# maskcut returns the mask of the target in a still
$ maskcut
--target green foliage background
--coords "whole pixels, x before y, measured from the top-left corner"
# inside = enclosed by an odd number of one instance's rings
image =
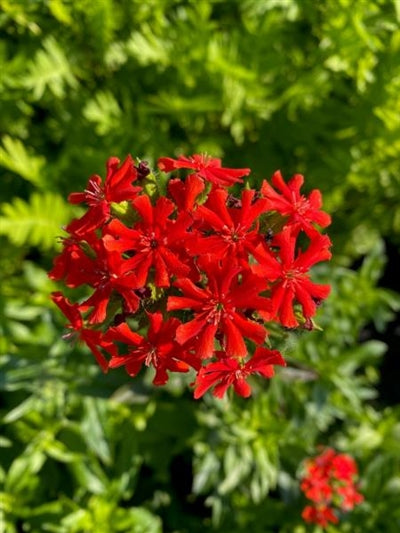
[[[400,531],[400,405],[387,405],[379,395],[380,365],[388,346],[367,332],[383,332],[400,306],[400,295],[378,285],[385,267],[384,239],[392,248],[400,245],[400,8],[399,0],[245,0],[239,1],[180,0],[0,0],[0,168],[1,172],[0,251],[0,418],[0,532],[111,533],[273,532],[302,533],[315,530],[301,522],[302,497],[298,485],[301,462],[322,443],[353,454],[359,464],[365,502],[328,531],[359,533]],[[59,246],[60,229],[76,212],[66,201],[67,193],[83,189],[89,175],[102,172],[110,154],[123,158],[129,153],[154,163],[158,156],[206,152],[223,158],[227,166],[252,167],[255,184],[279,167],[287,178],[296,171],[306,174],[306,189],[320,188],[332,217],[333,261],[316,272],[317,277],[333,284],[333,292],[316,319],[324,331],[287,335],[281,347],[290,364],[267,385],[256,380],[252,399],[193,400],[188,389],[189,378],[174,378],[165,390],[152,388],[150,375],[131,382],[122,370],[103,376],[82,346],[72,348],[62,341],[63,319],[48,299],[55,286],[45,275]]]

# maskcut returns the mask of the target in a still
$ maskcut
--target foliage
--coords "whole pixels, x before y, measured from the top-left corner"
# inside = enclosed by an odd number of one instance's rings
[[[6,533],[24,530],[64,533],[113,531],[194,533],[209,528],[221,533],[247,531],[311,532],[300,518],[305,503],[299,491],[300,465],[321,443],[353,455],[358,462],[364,502],[327,531],[359,533],[380,531],[395,533],[400,529],[399,494],[400,488],[399,405],[383,405],[377,389],[386,345],[368,332],[382,333],[400,306],[399,295],[378,285],[386,265],[383,238],[394,247],[399,245],[400,225],[400,128],[399,83],[400,11],[396,0],[329,0],[213,1],[49,0],[0,0],[0,97],[1,167],[0,260],[0,415],[0,523]],[[132,385],[122,370],[101,376],[89,353],[80,346],[70,347],[61,339],[63,320],[48,298],[57,287],[46,277],[62,226],[72,217],[66,194],[83,188],[92,173],[102,174],[106,157],[131,153],[153,162],[156,155],[209,152],[232,166],[254,167],[256,183],[280,167],[285,177],[295,172],[305,173],[307,186],[323,190],[326,210],[332,214],[335,264],[318,270],[319,281],[334,284],[333,294],[317,313],[318,328],[305,336],[288,332],[280,348],[290,363],[266,387],[254,378],[254,399],[195,400],[186,392],[192,376],[172,378],[165,391],[155,390],[148,375]]]

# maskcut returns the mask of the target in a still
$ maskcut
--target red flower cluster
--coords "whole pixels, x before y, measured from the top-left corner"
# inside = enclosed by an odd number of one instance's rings
[[[337,454],[333,449],[329,448],[316,457],[307,460],[305,466],[305,474],[301,483],[301,489],[305,496],[314,503],[305,507],[302,514],[303,519],[307,522],[317,524],[323,527],[327,526],[329,522],[337,524],[339,520],[334,511],[338,509],[344,511],[352,510],[355,506],[363,501],[363,496],[357,491],[355,483],[358,473],[357,467],[353,458],[345,454]]]
[[[329,285],[317,285],[309,278],[309,270],[314,264],[330,258],[330,239],[319,233],[316,225],[324,227],[330,223],[330,217],[321,210],[321,195],[315,190],[307,197],[299,192],[304,179],[297,174],[286,184],[278,171],[271,180],[277,191],[265,181],[259,192],[246,187],[238,198],[227,191],[230,186],[240,183],[251,170],[223,168],[220,160],[201,155],[189,157],[160,158],[157,165],[163,173],[178,172],[178,177],[170,178],[162,195],[160,183],[168,177],[153,173],[145,162],[135,163],[129,155],[122,164],[115,157],[108,160],[105,181],[96,175],[91,177],[84,192],[70,194],[69,202],[87,205],[86,213],[65,227],[68,235],[49,275],[52,280],[63,280],[68,288],[90,287],[90,295],[83,301],[72,303],[59,292],[53,294],[53,300],[68,319],[71,333],[88,345],[103,370],[124,366],[129,375],[136,376],[144,365],[155,368],[154,384],[161,385],[168,381],[168,372],[187,372],[191,367],[196,373],[194,397],[199,398],[211,387],[215,396],[222,397],[231,384],[239,395],[246,397],[252,393],[247,378],[254,373],[269,378],[274,374],[273,365],[285,365],[281,354],[264,346],[267,335],[266,323],[274,321],[288,328],[301,327],[310,328],[317,306],[329,294]],[[298,247],[299,234],[308,242],[304,251]]]

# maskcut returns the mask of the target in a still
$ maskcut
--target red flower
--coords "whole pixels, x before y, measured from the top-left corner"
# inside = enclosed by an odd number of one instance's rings
[[[305,472],[300,487],[307,498],[313,501],[313,506],[306,506],[302,514],[303,519],[308,522],[318,524],[323,527],[327,526],[328,522],[337,523],[338,519],[334,512],[334,506],[344,511],[349,511],[356,505],[363,501],[363,496],[356,491],[355,480],[357,473],[357,467],[353,458],[345,454],[338,454],[331,448],[326,448],[319,456],[309,459],[305,463]]]
[[[330,285],[319,285],[312,282],[309,277],[308,272],[311,267],[318,262],[330,259],[331,255],[329,251],[330,241],[328,237],[318,234],[314,235],[307,250],[296,255],[296,237],[292,232],[288,227],[275,237],[274,242],[280,249],[277,257],[263,246],[258,246],[256,255],[259,265],[252,266],[252,270],[257,274],[266,278],[266,280],[273,283],[271,287],[271,297],[272,311],[270,315],[261,314],[266,320],[278,318],[284,326],[291,328],[298,326],[298,321],[295,316],[293,306],[296,301],[301,304],[304,317],[308,319],[314,316],[317,307],[316,303],[326,298],[330,291]]]
[[[247,349],[243,337],[249,338],[258,344],[262,343],[266,336],[266,331],[263,326],[247,318],[237,309],[259,309],[268,310],[270,306],[269,301],[259,295],[263,281],[250,273],[243,273],[239,283],[238,275],[241,269],[227,263],[205,262],[203,269],[207,275],[208,283],[205,288],[201,288],[193,283],[188,277],[177,280],[172,284],[183,292],[185,296],[169,296],[167,304],[167,311],[173,311],[183,309],[191,309],[194,313],[194,318],[190,321],[180,325],[177,329],[176,339],[181,345],[193,339],[196,352],[200,358],[208,358],[212,356],[214,351],[214,340],[218,330],[224,335],[224,349],[229,356],[243,356],[247,354]]]
[[[271,378],[274,374],[274,370],[273,365],[278,365],[285,366],[285,362],[279,352],[275,350],[272,351],[262,347],[258,347],[255,352],[252,358],[244,364],[236,358],[230,357],[222,357],[218,362],[209,363],[200,369],[196,378],[195,387],[194,398],[197,399],[204,395],[207,390],[214,386],[213,394],[215,397],[222,398],[228,388],[233,385],[235,392],[242,397],[249,397],[251,394],[251,386],[245,381],[249,376],[256,373],[261,375],[267,378]]]
[[[332,458],[332,472],[334,476],[340,480],[347,480],[351,479],[358,474],[357,466],[353,458],[348,455],[344,454],[340,454]]]
[[[137,179],[137,172],[132,159],[129,154],[120,167],[118,167],[120,160],[114,156],[107,161],[107,173],[104,185],[102,183],[102,178],[96,174],[89,179],[86,190],[81,193],[71,193],[68,198],[69,202],[74,204],[85,203],[88,205],[89,209],[81,218],[73,220],[67,227],[67,231],[76,235],[83,235],[100,227],[110,218],[111,210],[111,203],[117,203],[134,199],[142,188],[137,186],[133,186],[131,183]]]
[[[264,238],[259,234],[256,219],[265,211],[266,199],[255,199],[255,190],[243,190],[240,207],[227,207],[228,193],[222,189],[217,189],[210,192],[207,202],[203,205],[199,206],[195,214],[198,232],[196,236],[188,243],[190,252],[199,255],[209,253],[219,259],[229,256],[230,260],[242,259],[247,266],[249,254],[253,254],[256,247]],[[204,231],[207,236],[203,236]]]
[[[181,243],[187,236],[186,230],[192,222],[192,218],[184,214],[176,220],[172,220],[168,217],[176,210],[173,202],[164,197],[159,198],[154,208],[147,196],[140,196],[132,204],[141,216],[142,221],[137,223],[133,229],[129,229],[117,219],[112,220],[107,227],[103,239],[105,247],[109,252],[116,252],[120,254],[127,251],[133,252],[133,257],[125,261],[125,268],[134,271],[139,285],[144,287],[148,278],[150,268],[154,267],[155,273],[155,286],[160,287],[169,287],[171,275],[185,275],[189,273],[190,267],[182,261],[178,253],[181,248]]]
[[[184,211],[191,211],[194,209],[195,203],[198,197],[205,189],[204,180],[195,174],[190,174],[185,180],[177,179],[171,179],[168,183],[168,190],[175,202],[179,210]]]
[[[331,507],[324,505],[320,505],[318,506],[306,506],[302,513],[302,517],[305,521],[309,523],[313,523],[319,525],[324,528],[328,526],[329,522],[336,524],[339,522],[338,517],[334,513]]]
[[[81,241],[72,236],[71,238],[66,238],[62,239],[63,245],[63,249],[61,253],[53,259],[53,268],[48,272],[48,277],[53,280],[60,280],[66,278],[70,272],[76,270],[79,265],[82,254]]]
[[[99,348],[103,349],[112,355],[116,353],[116,348],[113,343],[106,340],[100,331],[95,330],[84,327],[83,321],[78,304],[73,304],[59,292],[55,292],[50,296],[54,302],[60,309],[70,322],[66,327],[75,331],[78,337],[78,338],[86,344],[92,352],[103,371],[107,373],[108,367],[108,362]],[[72,333],[64,337],[65,338],[72,338]]]
[[[318,468],[314,469],[310,469],[308,473],[308,477],[304,478],[301,484],[301,489],[305,494],[307,498],[315,502],[325,501],[328,502],[332,499],[332,488],[330,485],[330,479],[328,474]]]
[[[237,169],[225,168],[221,167],[221,160],[216,158],[212,158],[206,155],[195,154],[189,157],[179,156],[177,160],[167,157],[163,157],[158,160],[158,166],[160,170],[167,173],[180,168],[191,169],[195,170],[196,175],[218,186],[225,187],[229,187],[235,183],[239,183],[243,181],[240,177],[247,176],[250,172],[249,168]]]
[[[289,217],[288,223],[297,232],[304,229],[307,233],[315,231],[313,223],[315,223],[322,227],[327,227],[331,221],[330,215],[320,210],[322,202],[321,194],[319,190],[313,190],[310,194],[308,198],[300,194],[300,189],[304,181],[303,175],[296,174],[286,185],[279,170],[273,174],[272,181],[273,185],[279,190],[281,194],[277,192],[269,185],[267,181],[264,181],[261,190],[262,193],[268,201],[267,208],[279,212],[281,215]]]
[[[87,311],[90,307],[94,307],[88,319],[91,324],[103,322],[106,316],[107,307],[114,291],[122,295],[127,310],[132,313],[138,309],[140,300],[134,290],[143,287],[138,282],[135,274],[131,272],[118,253],[106,251],[101,240],[95,237],[84,243],[93,257],[88,256],[81,247],[74,248],[69,265],[69,269],[65,274],[65,282],[67,286],[74,288],[85,284],[95,289],[92,295],[79,306],[81,311]],[[57,268],[62,271],[61,265]]]
[[[331,219],[321,209],[320,191],[313,191],[308,198],[299,193],[304,178],[296,174],[286,185],[279,172],[272,177],[273,187],[264,182],[261,192],[245,188],[239,197],[227,193],[226,188],[241,182],[251,169],[223,168],[219,159],[197,154],[189,157],[159,158],[158,165],[162,172],[183,170],[184,179],[170,179],[167,186],[168,196],[160,191],[165,188],[149,186],[155,175],[144,160],[135,166],[130,155],[121,165],[117,158],[108,159],[106,180],[97,175],[91,176],[84,191],[68,196],[72,204],[85,204],[86,214],[67,225],[68,238],[63,239],[63,249],[54,262],[49,278],[62,281],[71,290],[87,285],[91,290],[82,303],[82,290],[76,290],[80,303],[71,303],[58,292],[53,299],[70,321],[69,328],[90,347],[102,368],[124,366],[133,377],[146,365],[155,367],[154,384],[166,384],[169,371],[185,372],[192,366],[198,373],[195,383],[195,397],[199,398],[209,389],[220,398],[231,385],[240,396],[248,397],[252,390],[246,379],[253,373],[269,378],[273,375],[273,364],[285,364],[279,352],[261,347],[267,335],[264,321],[275,321],[292,328],[302,322],[304,328],[312,328],[312,318],[319,302],[329,294],[329,286],[311,282],[308,271],[316,263],[330,258],[329,238],[320,235],[316,225],[326,226]],[[329,501],[331,489],[330,478],[340,484],[340,499],[348,509],[359,497],[344,485],[354,476],[354,465],[347,459],[331,461],[327,454],[324,458],[328,466],[326,471],[316,462],[308,468],[315,471],[315,483],[304,479],[302,486],[307,495],[318,504]],[[311,243],[303,252],[296,242],[302,230]],[[296,308],[302,309],[303,317],[298,320],[295,313]],[[149,184],[142,188],[135,185],[143,180]],[[136,323],[140,334],[129,328]]]
[[[127,373],[132,376],[136,376],[144,364],[155,368],[156,372],[153,382],[156,385],[164,385],[168,380],[167,370],[177,372],[187,372],[190,367],[188,362],[196,364],[193,360],[192,356],[175,342],[175,335],[177,327],[180,323],[178,319],[172,318],[165,321],[161,313],[146,313],[150,323],[146,338],[130,330],[127,324],[123,323],[115,327],[110,328],[104,337],[108,341],[115,341],[136,346],[136,348],[130,349],[126,355],[114,355],[110,361],[109,366],[111,368],[125,366]]]

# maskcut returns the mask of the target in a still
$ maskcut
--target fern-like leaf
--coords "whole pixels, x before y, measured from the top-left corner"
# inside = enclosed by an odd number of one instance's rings
[[[116,99],[110,91],[99,91],[95,96],[95,97],[88,102],[83,111],[84,116],[87,120],[96,124],[96,132],[100,135],[105,135],[114,129],[118,127],[118,123],[121,118],[122,112]]]
[[[2,205],[0,220],[0,234],[8,237],[11,242],[17,246],[37,246],[43,249],[49,249],[57,247],[57,238],[62,232],[62,227],[71,217],[71,207],[65,202],[61,196],[53,193],[47,193],[43,194],[33,193],[28,203],[20,198],[15,198],[12,203],[7,203]]]
[[[3,147],[0,146],[0,166],[2,166],[21,176],[21,177],[37,186],[43,185],[44,181],[42,172],[45,162],[45,157],[39,156],[31,155],[23,144],[19,139],[15,139],[7,135],[5,135],[2,140]]]
[[[77,88],[78,82],[72,71],[68,60],[64,52],[61,47],[54,38],[50,36],[44,42],[43,49],[38,51],[35,56],[33,61],[29,64],[28,73],[21,80],[22,85],[27,89],[33,91],[33,98],[38,101],[43,95],[48,87],[55,97],[62,99],[65,95],[66,86],[73,88]]]
[[[145,66],[153,64],[165,67],[171,62],[169,51],[170,43],[156,36],[152,31],[151,27],[147,24],[142,24],[140,31],[134,31],[127,42],[126,47],[128,54],[136,58],[139,63],[140,64]]]

